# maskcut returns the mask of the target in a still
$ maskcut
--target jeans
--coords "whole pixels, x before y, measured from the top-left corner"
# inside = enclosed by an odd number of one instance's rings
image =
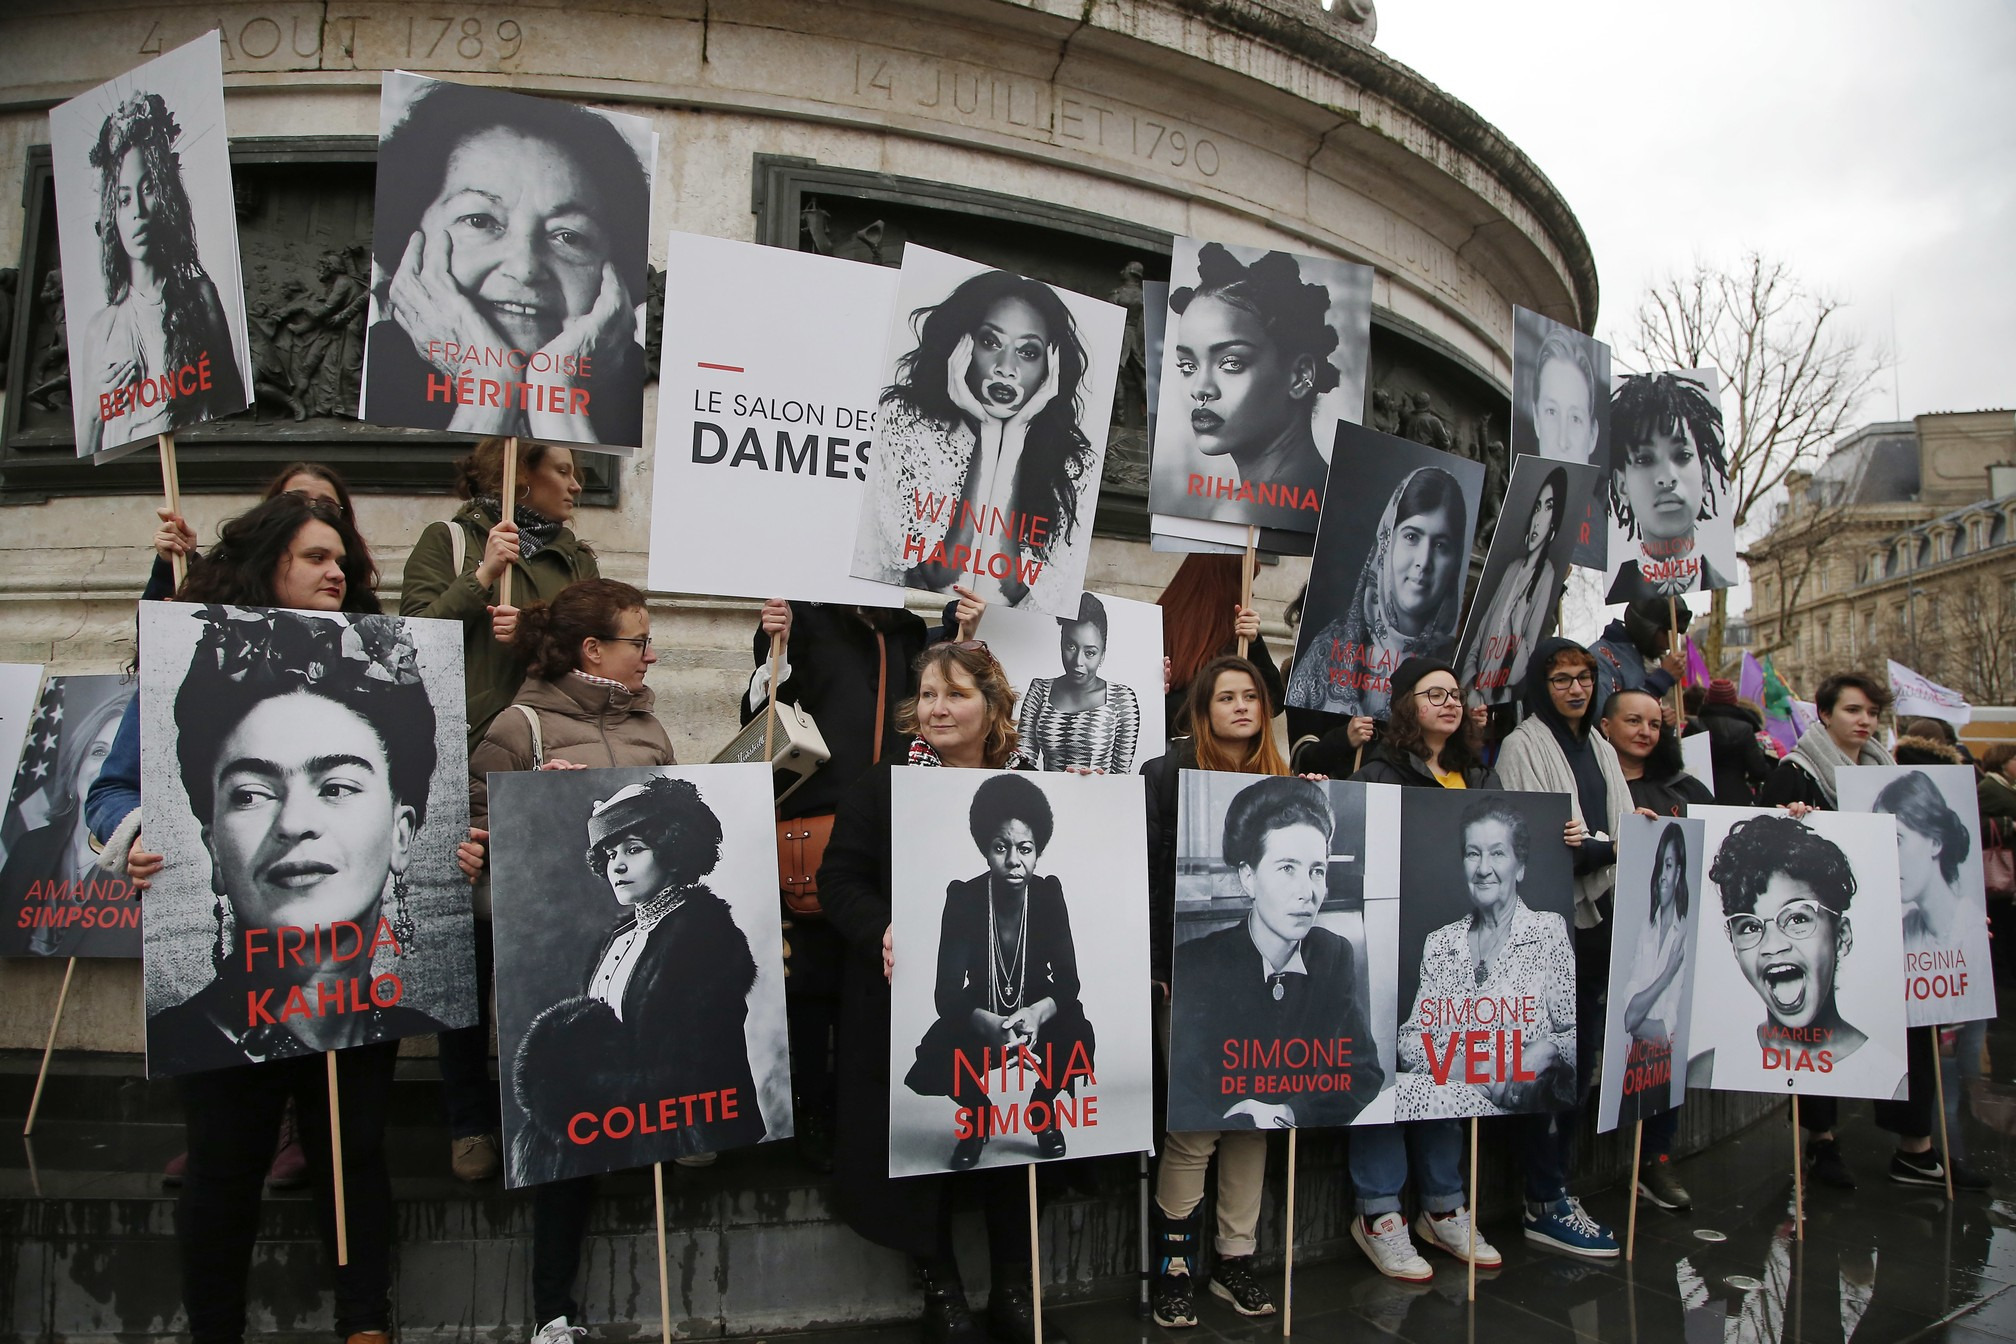
[[[1421,1206],[1430,1213],[1445,1214],[1463,1207],[1466,1201],[1462,1162],[1465,1125],[1459,1120],[1448,1119],[1356,1127],[1349,1130],[1349,1168],[1359,1215],[1368,1218],[1402,1210],[1400,1195],[1411,1170]]]
[[[490,1074],[490,1044],[494,958],[491,921],[475,919],[475,962],[477,977],[479,1020],[475,1026],[438,1033],[437,1044],[444,1118],[453,1139],[494,1132],[501,1126],[498,1082]]]
[[[1518,1136],[1525,1170],[1526,1198],[1531,1203],[1551,1203],[1567,1195],[1567,1180],[1575,1160],[1582,1106],[1592,1087],[1605,1021],[1605,1005],[1611,949],[1611,920],[1592,927],[1574,929],[1574,947],[1577,975],[1576,1000],[1576,1084],[1579,1102],[1576,1108],[1554,1113],[1534,1113],[1518,1118]]]
[[[178,1082],[185,1115],[188,1166],[175,1215],[183,1293],[192,1344],[232,1344],[245,1338],[247,1279],[259,1228],[263,1188],[286,1102],[293,1098],[324,1244],[334,1262],[335,1235],[326,1057],[313,1055],[183,1076]],[[334,1319],[337,1335],[390,1330],[390,1255],[394,1229],[384,1133],[398,1043],[386,1042],[337,1052],[349,1263],[335,1269]]]
[[[541,1326],[563,1315],[572,1326],[581,1324],[581,1309],[572,1292],[579,1273],[596,1186],[596,1177],[586,1176],[540,1184],[533,1188],[533,1242],[531,1279],[536,1324]]]

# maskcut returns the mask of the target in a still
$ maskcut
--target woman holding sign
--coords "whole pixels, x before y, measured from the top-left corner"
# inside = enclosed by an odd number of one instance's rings
[[[888,984],[897,951],[892,945],[891,854],[895,836],[888,762],[871,767],[840,809],[818,878],[821,904],[849,946],[838,1045],[839,1086],[834,1195],[848,1225],[869,1240],[912,1256],[924,1292],[923,1336],[926,1344],[967,1344],[976,1334],[952,1246],[950,1219],[954,1190],[947,1175],[889,1179],[891,998]],[[1001,665],[983,643],[968,641],[932,645],[918,658],[918,693],[902,705],[897,726],[914,734],[907,766],[1031,770],[1034,765],[1020,749],[1014,717],[1015,694]],[[959,1178],[979,1186],[992,1265],[988,1312],[990,1335],[1006,1344],[1035,1344],[1025,1175],[1012,1168],[981,1169]],[[1045,1336],[1059,1338],[1054,1324]]]
[[[180,1076],[188,1163],[177,1212],[184,1303],[195,1340],[239,1339],[246,1330],[246,1282],[259,1223],[262,1188],[286,1103],[294,1099],[326,1246],[335,1245],[327,1077],[321,1048],[348,1044],[337,1053],[350,1262],[335,1273],[335,1324],[340,1335],[388,1334],[392,1203],[383,1139],[399,1035],[428,1028],[401,1007],[346,1015],[337,1039],[318,1018],[313,1041],[273,1025],[244,1032],[217,1012],[224,995],[245,996],[241,932],[283,922],[390,927],[409,946],[416,930],[399,931],[404,867],[425,808],[435,740],[431,703],[411,680],[398,641],[358,642],[353,653],[333,649],[323,690],[265,677],[273,642],[311,635],[283,613],[214,630],[214,668],[187,680],[175,712],[203,725],[182,735],[183,773],[195,812],[210,830],[219,937],[212,985],[155,1018],[164,1043],[212,1062],[210,1070]],[[378,605],[349,520],[322,503],[283,493],[230,523],[181,593],[182,600],[374,613]],[[166,859],[145,849],[141,835],[138,697],[134,699],[86,804],[91,830],[139,887],[161,870]],[[273,856],[279,795],[251,761],[305,768],[304,751],[325,755],[340,742],[345,760],[336,789],[356,815],[328,823],[326,853]],[[319,807],[289,787],[286,808]]]

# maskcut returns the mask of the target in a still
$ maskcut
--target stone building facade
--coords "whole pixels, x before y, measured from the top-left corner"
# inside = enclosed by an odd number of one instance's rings
[[[2016,635],[2016,412],[1996,410],[1920,415],[1914,421],[1871,424],[1846,437],[1815,472],[1795,474],[1771,529],[1746,552],[1753,584],[1753,602],[1744,619],[1753,653],[1770,655],[1795,692],[1805,697],[1830,672],[1853,668],[1880,674],[1892,657],[1986,705],[2008,704],[2016,695],[2016,671],[2008,654]]]
[[[1370,0],[771,0],[422,5],[395,0],[116,4],[108,0],[21,0],[0,14],[0,179],[20,184],[0,207],[0,342],[0,660],[45,662],[53,674],[125,667],[160,487],[151,453],[95,468],[73,459],[67,410],[45,384],[60,367],[47,109],[70,95],[215,28],[221,35],[248,308],[268,350],[276,390],[244,415],[180,436],[185,512],[206,540],[286,460],[325,459],[348,474],[390,598],[422,525],[451,512],[448,463],[465,444],[356,421],[353,334],[326,300],[371,282],[367,258],[380,72],[397,68],[621,109],[653,119],[661,141],[652,232],[691,231],[896,265],[910,240],[996,262],[1105,298],[1166,275],[1171,236],[1179,233],[1342,256],[1377,269],[1367,422],[1504,466],[1514,304],[1590,330],[1598,302],[1595,260],[1570,208],[1530,159],[1465,105],[1377,51]],[[652,593],[662,660],[653,678],[681,759],[706,760],[734,733],[734,701],[748,669],[751,604],[695,594]],[[1143,388],[1123,378],[1088,585],[1152,600],[1179,562],[1147,547]],[[642,582],[653,457],[648,448],[631,460],[583,455],[589,489],[577,525],[612,576]],[[61,1043],[90,1049],[138,1049],[137,966],[80,967]],[[0,980],[0,1046],[38,1046],[58,967],[10,966]],[[1287,560],[1265,572],[1257,592],[1270,622],[1299,588],[1307,562]],[[656,300],[678,314],[678,276]]]

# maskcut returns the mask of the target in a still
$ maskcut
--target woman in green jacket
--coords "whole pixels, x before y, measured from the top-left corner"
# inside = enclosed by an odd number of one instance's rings
[[[404,616],[456,620],[463,625],[467,723],[472,751],[482,740],[490,722],[514,699],[527,673],[523,657],[511,646],[518,629],[518,605],[552,601],[572,582],[600,577],[596,557],[568,528],[581,487],[571,449],[518,438],[514,517],[503,520],[500,496],[508,438],[486,438],[457,463],[459,493],[467,501],[449,521],[428,524],[406,560],[399,611]],[[498,1092],[489,1075],[489,1033],[486,1022],[438,1035],[444,1109],[451,1137],[451,1167],[457,1177],[469,1182],[493,1178],[500,1170]],[[476,946],[479,993],[487,1006],[490,991],[492,950],[487,919],[477,921]],[[499,604],[496,584],[507,568],[513,573],[511,605]]]

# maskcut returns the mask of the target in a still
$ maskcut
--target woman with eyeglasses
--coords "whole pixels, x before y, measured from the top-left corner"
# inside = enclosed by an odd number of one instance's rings
[[[487,778],[492,772],[674,765],[675,753],[644,679],[656,660],[645,596],[630,584],[597,578],[569,584],[549,602],[532,602],[520,611],[510,650],[523,660],[528,673],[509,706],[496,716],[470,756],[471,839],[458,849],[458,862],[476,887],[480,1022],[476,1027],[440,1035],[444,1091],[451,1085],[470,1095],[485,1091],[494,1106],[498,1090],[487,1069],[493,965],[488,881],[483,881],[488,835]],[[531,1280],[540,1344],[574,1344],[582,1311],[573,1294],[594,1193],[593,1176],[544,1182],[534,1187],[534,1230]],[[678,1024],[660,1023],[665,1031],[679,1030]]]
[[[1424,1282],[1433,1278],[1432,1265],[1417,1252],[1403,1209],[1402,1193],[1411,1175],[1422,1211],[1412,1228],[1426,1243],[1463,1261],[1471,1252],[1471,1237],[1462,1166],[1463,1128],[1460,1119],[1428,1119],[1405,1124],[1365,1125],[1353,1128],[1348,1153],[1356,1204],[1352,1236],[1382,1274],[1405,1281]],[[1477,757],[1477,734],[1466,713],[1463,693],[1450,662],[1415,656],[1398,665],[1390,680],[1390,716],[1385,734],[1368,749],[1366,762],[1350,780],[1412,787],[1495,790],[1502,787],[1497,774]],[[1473,1246],[1478,1267],[1492,1270],[1502,1264],[1502,1255],[1479,1235]]]
[[[351,497],[344,479],[333,468],[319,463],[298,461],[281,468],[261,494],[262,502],[283,494],[326,502],[355,529],[356,523]],[[155,559],[141,600],[165,600],[174,592],[173,557],[180,555],[193,564],[198,561],[197,536],[181,514],[165,507],[156,510],[160,524],[153,538]],[[366,546],[361,557],[368,568],[372,561]],[[358,535],[360,548],[364,540]]]

